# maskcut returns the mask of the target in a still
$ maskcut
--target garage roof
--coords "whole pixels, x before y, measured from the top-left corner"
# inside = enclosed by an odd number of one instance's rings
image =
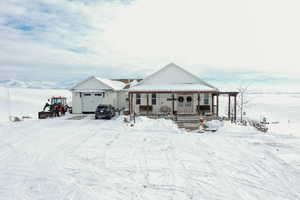
[[[69,89],[73,91],[75,90],[78,91],[85,90],[83,91],[90,90],[121,90],[125,87],[125,83],[124,83],[120,81],[115,81],[108,79],[92,76],[82,81],[71,88]]]

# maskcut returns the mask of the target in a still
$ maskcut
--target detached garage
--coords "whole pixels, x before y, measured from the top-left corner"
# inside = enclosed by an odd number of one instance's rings
[[[72,92],[72,105],[73,113],[95,113],[96,107],[100,104],[106,104],[106,105],[110,104],[116,108],[122,109],[127,107],[126,99],[127,97],[127,92],[122,89],[126,86],[123,82],[119,81],[115,81],[107,79],[98,78],[98,77],[93,76],[79,83],[70,89]]]

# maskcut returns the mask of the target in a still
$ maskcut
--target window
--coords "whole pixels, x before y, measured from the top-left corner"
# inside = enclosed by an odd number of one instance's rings
[[[65,100],[63,99],[56,98],[52,98],[51,100],[51,104],[65,104]]]
[[[152,105],[156,105],[156,94],[151,94],[151,97]]]
[[[209,95],[210,94],[206,93],[204,95],[204,104],[207,104],[205,105],[209,104]]]
[[[97,107],[97,111],[104,110],[108,109],[108,106],[106,105],[100,105]]]
[[[95,96],[102,96],[102,94],[100,93],[95,93]]]
[[[141,95],[140,94],[136,94],[136,105],[140,105],[141,103]]]
[[[85,93],[84,96],[91,96],[91,94],[89,93]]]

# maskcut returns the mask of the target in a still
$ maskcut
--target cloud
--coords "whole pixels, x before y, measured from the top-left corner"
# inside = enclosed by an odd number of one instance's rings
[[[298,10],[300,3],[295,0],[282,1],[278,0],[207,0],[137,0],[133,1],[125,0],[121,1],[89,0],[46,0],[42,1],[34,0],[8,0],[0,2],[0,79],[13,78],[41,79],[68,78],[84,76],[88,74],[94,74],[105,77],[113,76],[126,77],[131,76],[140,77],[148,74],[171,62],[175,62],[187,69],[203,77],[214,80],[245,79],[292,79],[299,77],[300,58],[297,54],[300,50],[300,27],[297,21],[300,17]]]

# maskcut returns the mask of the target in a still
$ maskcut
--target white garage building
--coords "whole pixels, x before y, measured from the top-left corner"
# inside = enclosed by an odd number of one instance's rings
[[[100,78],[93,76],[90,77],[74,86],[70,89],[72,93],[72,105],[73,113],[95,113],[96,107],[100,104],[110,104],[117,108],[121,109],[128,107],[127,102],[128,92],[122,89],[125,87],[125,83],[119,81],[115,81],[107,79]]]

